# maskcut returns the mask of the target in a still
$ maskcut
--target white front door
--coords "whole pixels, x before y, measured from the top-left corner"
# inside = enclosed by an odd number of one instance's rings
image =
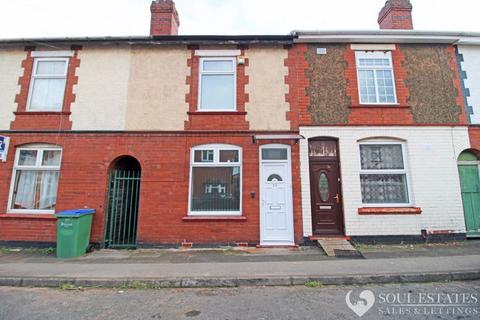
[[[294,245],[293,222],[292,188],[290,150],[290,146],[282,145],[267,145],[260,148],[260,239],[261,245]]]

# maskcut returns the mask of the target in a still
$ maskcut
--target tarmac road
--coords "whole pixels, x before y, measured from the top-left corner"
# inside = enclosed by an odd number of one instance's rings
[[[406,284],[364,285],[366,286],[268,287],[214,288],[208,289],[107,289],[65,290],[57,289],[0,287],[0,320],[37,319],[42,320],[57,319],[199,319],[338,319],[480,319],[480,281],[465,282]],[[361,318],[347,306],[346,295],[351,289],[350,304],[358,313],[365,312]]]

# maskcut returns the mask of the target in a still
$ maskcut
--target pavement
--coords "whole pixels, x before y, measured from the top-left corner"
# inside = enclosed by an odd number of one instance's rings
[[[179,288],[190,287],[284,286],[316,282],[328,285],[345,285],[377,283],[424,282],[458,280],[480,280],[480,241],[473,241],[444,243],[440,244],[366,246],[356,245],[361,254],[360,258],[341,258],[327,257],[319,247],[303,247],[286,249],[248,248],[191,249],[187,250],[175,249],[102,250],[74,259],[57,259],[50,250],[24,250],[3,248],[0,252],[0,286],[28,286],[59,287],[66,283],[79,287],[175,287]]]

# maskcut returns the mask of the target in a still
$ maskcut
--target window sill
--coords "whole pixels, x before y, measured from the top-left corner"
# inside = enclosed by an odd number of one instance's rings
[[[71,115],[71,112],[55,111],[18,111],[13,113],[16,115]]]
[[[56,218],[54,214],[38,213],[39,214],[31,213],[33,214],[17,213],[8,213],[6,214],[0,214],[0,219],[30,219],[51,220],[56,220]]]
[[[364,207],[358,209],[358,214],[361,215],[408,215],[421,214],[422,210],[421,208],[415,207]]]
[[[355,105],[351,105],[350,108],[392,108],[396,109],[397,108],[410,108],[410,106],[409,105],[401,104],[353,104]]]
[[[248,113],[244,111],[195,111],[193,112],[187,112],[188,115],[245,115]]]
[[[236,221],[240,222],[248,220],[247,219],[247,218],[243,216],[186,216],[182,218],[183,221],[188,222],[207,222],[226,221]]]

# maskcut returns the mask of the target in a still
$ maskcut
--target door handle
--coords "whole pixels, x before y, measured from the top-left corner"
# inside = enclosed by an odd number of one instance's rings
[[[336,194],[336,196],[332,198],[336,199],[337,205],[340,201],[339,200],[339,194]]]

